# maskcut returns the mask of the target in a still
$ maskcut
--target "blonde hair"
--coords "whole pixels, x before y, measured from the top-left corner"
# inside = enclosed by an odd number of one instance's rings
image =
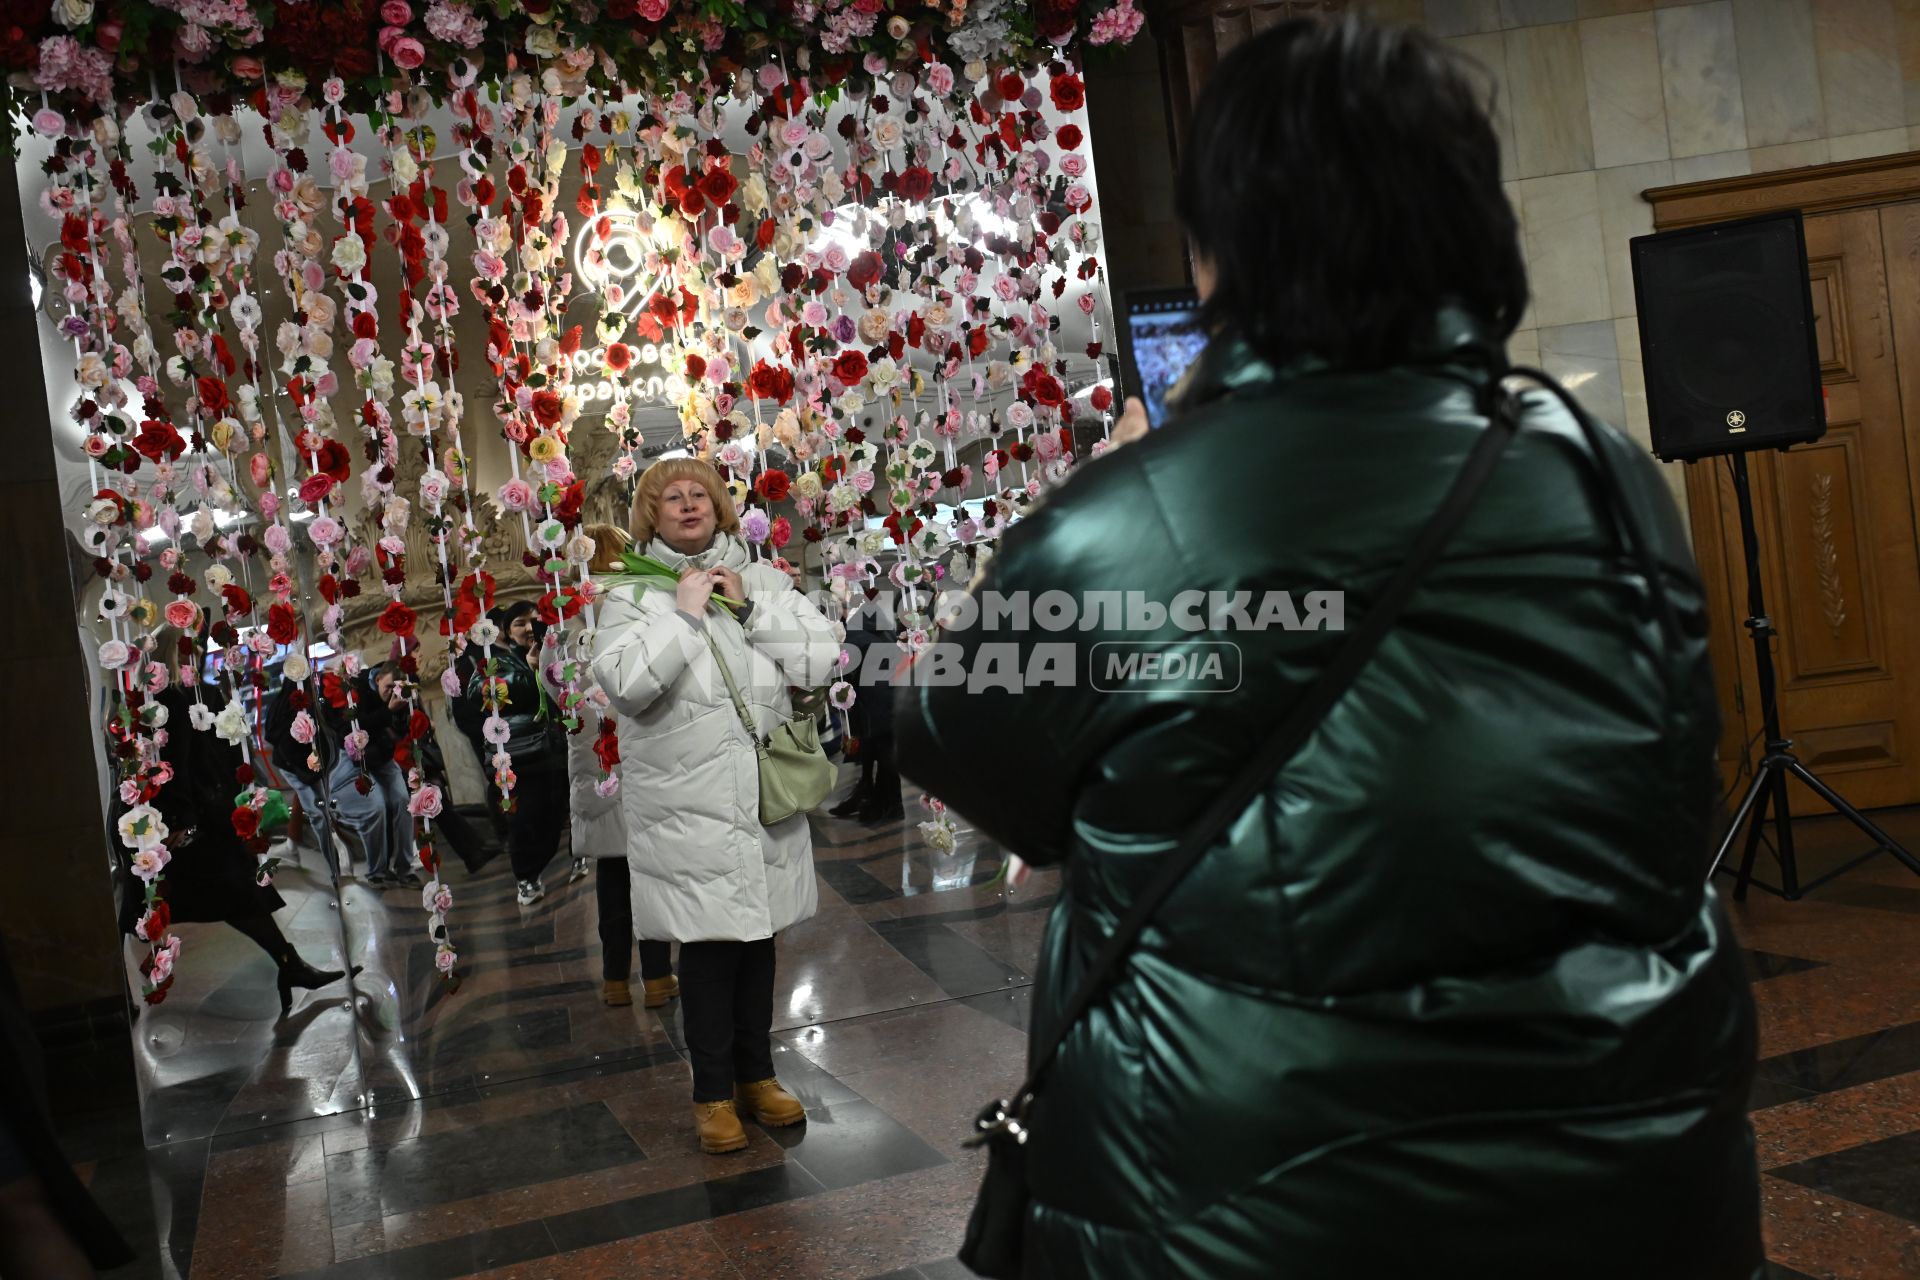
[[[617,572],[623,567],[619,554],[631,544],[631,537],[626,531],[608,523],[593,523],[585,526],[581,532],[595,543],[595,550],[589,564],[590,573]]]
[[[642,473],[633,500],[629,528],[636,545],[644,548],[654,537],[658,521],[660,500],[665,490],[677,481],[695,481],[706,490],[715,512],[717,533],[737,533],[741,523],[720,473],[710,464],[694,457],[658,460]]]

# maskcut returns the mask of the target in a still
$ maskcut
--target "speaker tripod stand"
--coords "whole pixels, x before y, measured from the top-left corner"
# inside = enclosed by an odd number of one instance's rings
[[[1796,757],[1782,731],[1770,642],[1777,633],[1765,609],[1757,536],[1744,453],[1734,453],[1730,457],[1745,555],[1750,616],[1745,620],[1754,648],[1766,751],[1707,872],[1708,880],[1723,867],[1728,851],[1745,826],[1746,837],[1733,896],[1736,901],[1744,900],[1750,884],[1792,901],[1883,853],[1890,853],[1916,874],[1920,874],[1920,861],[1814,774]],[[1875,842],[1876,846],[1803,885],[1799,880],[1788,791],[1788,777],[1796,777]],[[1762,836],[1770,822],[1774,829],[1774,855],[1781,871],[1778,887],[1753,878],[1752,874]]]

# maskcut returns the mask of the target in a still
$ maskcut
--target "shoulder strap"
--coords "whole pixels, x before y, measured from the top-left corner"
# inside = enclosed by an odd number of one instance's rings
[[[1031,1056],[1028,1077],[1012,1100],[1015,1114],[1028,1102],[1070,1031],[1117,972],[1151,916],[1214,843],[1270,783],[1281,767],[1300,749],[1364,667],[1468,513],[1519,425],[1508,398],[1494,393],[1491,419],[1435,514],[1426,523],[1408,557],[1332,661],[1297,699],[1276,731],[1190,829],[1131,904],[1093,960],[1086,975],[1063,1011],[1051,1040]]]
[[[750,711],[743,698],[713,636],[710,623],[704,628],[714,661],[719,670],[744,729],[757,752],[764,751],[764,745],[755,727]]]

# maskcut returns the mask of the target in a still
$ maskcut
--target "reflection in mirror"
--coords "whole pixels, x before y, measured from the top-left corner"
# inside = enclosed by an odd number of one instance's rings
[[[134,1058],[146,1142],[159,1145],[322,1116],[359,1105],[364,1094],[354,1034],[337,881],[314,800],[290,786],[258,726],[261,694],[274,688],[286,651],[241,632],[227,648],[212,639],[203,613],[197,632],[166,626],[155,632],[137,682],[102,690],[100,708],[111,756],[107,780],[115,897],[129,989],[135,996]],[[130,848],[117,837],[122,826],[144,822],[156,838],[145,848]],[[254,785],[268,789],[264,805],[246,803]],[[151,894],[140,873],[159,864]],[[148,937],[175,939],[155,953]]]

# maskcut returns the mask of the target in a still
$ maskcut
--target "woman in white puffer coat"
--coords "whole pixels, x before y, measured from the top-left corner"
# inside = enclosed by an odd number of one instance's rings
[[[817,899],[808,817],[799,813],[769,828],[758,821],[758,760],[715,662],[718,650],[763,736],[792,714],[788,687],[814,688],[828,681],[841,648],[833,626],[778,569],[752,562],[724,483],[712,466],[692,458],[657,462],[642,475],[633,505],[632,532],[640,550],[682,573],[677,590],[622,586],[609,597],[601,614],[591,672],[619,714],[620,798],[627,834],[635,929],[641,937],[681,942],[679,979],[699,1138],[708,1153],[745,1147],[736,1101],[764,1125],[788,1125],[805,1120],[804,1107],[774,1079],[770,1040],[774,976],[774,934],[815,914]],[[743,603],[743,617],[709,600],[716,594]]]
[[[582,685],[584,724],[567,738],[572,856],[594,861],[598,932],[602,946],[603,1002],[612,1007],[630,1006],[632,1002],[630,979],[635,936],[626,828],[617,785],[618,756],[616,716],[599,686],[588,681]],[[644,1008],[661,1008],[679,993],[672,967],[670,942],[642,938],[638,941]],[[628,533],[611,524],[592,524],[582,530],[596,545],[588,571],[595,577],[622,572],[620,554],[630,542]]]

